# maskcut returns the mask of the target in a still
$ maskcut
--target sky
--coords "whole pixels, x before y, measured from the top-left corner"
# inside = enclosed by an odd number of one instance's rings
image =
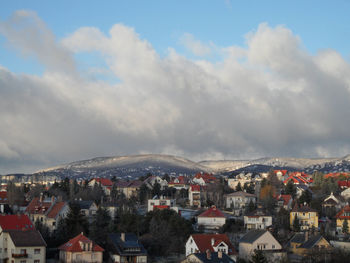
[[[101,156],[118,156],[149,153],[156,153],[176,155],[195,160],[249,159],[265,157],[340,157],[350,153],[350,131],[350,2],[345,0],[329,1],[218,1],[132,1],[3,1],[0,11],[0,173],[28,173],[55,165]]]

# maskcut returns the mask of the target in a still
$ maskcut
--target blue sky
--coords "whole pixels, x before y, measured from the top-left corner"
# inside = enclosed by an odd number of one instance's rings
[[[233,45],[245,45],[245,40],[244,36],[249,32],[256,30],[258,25],[263,22],[267,22],[271,26],[284,25],[301,38],[305,48],[312,53],[325,49],[334,49],[341,53],[346,59],[350,59],[350,47],[348,39],[350,32],[350,2],[345,0],[329,1],[320,0],[316,1],[279,1],[275,0],[265,1],[210,1],[206,0],[198,1],[132,1],[102,1],[98,2],[89,0],[63,1],[27,1],[8,1],[0,8],[0,18],[4,20],[11,16],[15,10],[25,9],[35,11],[54,33],[58,39],[64,38],[80,27],[87,26],[94,26],[107,33],[111,26],[117,23],[121,23],[134,28],[141,37],[147,39],[160,54],[166,54],[168,47],[173,47],[184,55],[191,56],[179,43],[179,38],[185,33],[190,33],[204,43],[213,42],[217,45],[223,47]],[[2,36],[1,40],[0,63],[15,72],[26,72],[31,73],[42,72],[43,67],[31,58],[22,59],[13,49],[7,49]],[[99,63],[88,58],[81,56],[84,62]]]
[[[350,1],[223,1],[63,1],[3,1],[0,10],[0,142],[0,173],[27,172],[63,163],[101,156],[155,153],[178,155],[194,160],[213,159],[249,159],[269,156],[298,157],[340,157],[350,153],[350,62]]]

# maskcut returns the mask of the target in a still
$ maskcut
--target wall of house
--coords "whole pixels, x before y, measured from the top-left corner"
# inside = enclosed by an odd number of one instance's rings
[[[218,217],[198,217],[198,225],[202,225],[206,228],[211,229],[219,228],[225,224],[226,220],[226,218]]]
[[[313,227],[318,228],[318,216],[316,212],[290,212],[290,226],[293,227],[294,220],[296,216],[298,217],[301,229],[302,230],[307,230]]]
[[[185,252],[186,257],[191,254],[197,252],[195,251],[199,251],[199,250],[197,246],[192,237],[190,237],[187,241],[185,246],[186,254]]]
[[[244,224],[247,229],[266,229],[267,227],[272,225],[272,217],[270,216],[266,216],[252,217],[244,216]]]
[[[103,253],[101,252],[93,252],[89,251],[77,252],[70,252],[60,251],[60,261],[68,263],[77,262],[87,262],[101,263],[103,262],[103,258],[102,257]]]
[[[12,240],[9,236],[8,240],[7,245],[8,243],[7,252],[7,256],[9,259],[8,263],[9,262],[13,262],[11,261],[14,260],[14,262],[21,262],[19,261],[24,260],[28,263],[34,263],[35,260],[39,260],[40,263],[46,262],[46,249],[44,246],[40,247],[16,247],[12,241]],[[13,257],[13,254],[21,254],[21,249],[25,249],[28,256],[25,258],[24,256],[23,258]],[[35,249],[40,249],[40,253],[35,253]]]

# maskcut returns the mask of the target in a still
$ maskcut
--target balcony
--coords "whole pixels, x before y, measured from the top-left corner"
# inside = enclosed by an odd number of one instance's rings
[[[12,253],[12,257],[15,258],[28,258],[28,254],[26,253],[20,253],[18,254]]]

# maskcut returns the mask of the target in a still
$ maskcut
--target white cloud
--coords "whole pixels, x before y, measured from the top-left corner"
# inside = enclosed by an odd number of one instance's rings
[[[211,54],[214,47],[214,46],[212,43],[208,45],[209,44],[205,44],[195,38],[192,34],[186,33],[182,35],[180,39],[180,43],[187,49],[195,55],[198,56],[207,56]]]
[[[266,24],[262,24],[247,36],[247,47],[230,46],[222,49],[223,59],[216,63],[206,60],[194,61],[182,56],[170,47],[168,56],[161,58],[147,40],[141,39],[133,28],[116,23],[106,35],[97,28],[89,27],[81,28],[60,42],[56,41],[54,35],[34,13],[17,12],[13,18],[0,24],[0,31],[10,43],[21,51],[37,57],[48,69],[42,77],[14,74],[0,67],[0,122],[3,127],[0,131],[0,162],[5,168],[9,159],[22,163],[39,165],[52,164],[103,155],[126,154],[145,152],[179,154],[195,159],[212,157],[229,158],[251,158],[261,156],[310,156],[343,155],[350,146],[348,106],[350,102],[349,65],[336,51],[323,51],[316,55],[307,54],[300,39],[284,26],[272,28]],[[72,53],[97,51],[106,62],[109,71],[119,80],[117,84],[86,78],[75,70]],[[38,37],[32,37],[15,31],[16,23],[23,25],[29,18],[35,22],[24,26]],[[195,50],[203,55],[208,53],[199,46]]]

